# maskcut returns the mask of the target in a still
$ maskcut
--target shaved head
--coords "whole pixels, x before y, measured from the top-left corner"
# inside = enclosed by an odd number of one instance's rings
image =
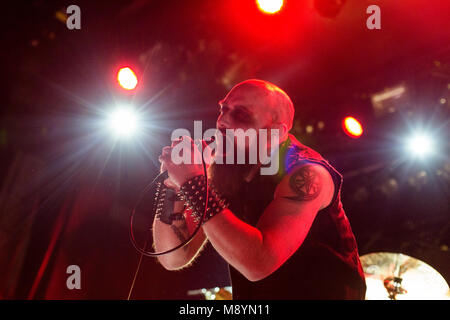
[[[267,81],[256,79],[250,79],[237,84],[233,87],[223,101],[232,100],[235,98],[241,98],[245,96],[252,101],[256,112],[267,112],[271,114],[273,123],[284,123],[287,127],[288,132],[292,127],[295,109],[292,102],[288,95],[284,91],[274,84]]]

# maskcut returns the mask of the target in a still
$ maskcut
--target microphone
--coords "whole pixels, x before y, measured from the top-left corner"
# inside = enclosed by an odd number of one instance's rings
[[[167,179],[169,178],[168,171],[166,170],[157,175],[154,180],[153,182],[155,183],[162,182]],[[202,145],[202,151],[210,144],[215,141],[215,137],[213,135],[210,140],[211,141],[206,142],[205,140],[196,140],[197,143]]]
[[[169,178],[168,171],[166,170],[158,174],[156,178],[154,180],[155,183],[159,182],[163,182],[165,180]]]

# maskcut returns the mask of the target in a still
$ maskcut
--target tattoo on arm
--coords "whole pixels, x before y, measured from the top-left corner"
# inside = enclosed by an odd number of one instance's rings
[[[181,242],[184,242],[186,240],[186,236],[189,232],[187,227],[186,220],[185,222],[184,219],[178,227],[173,224],[172,223],[171,228],[177,237]],[[188,246],[184,246],[183,249],[186,250],[188,249]]]
[[[295,196],[285,197],[283,198],[300,201],[309,201],[313,200],[318,197],[322,188],[322,184],[319,175],[313,170],[311,165],[306,165],[295,171],[290,178],[289,182],[290,188],[296,195]]]

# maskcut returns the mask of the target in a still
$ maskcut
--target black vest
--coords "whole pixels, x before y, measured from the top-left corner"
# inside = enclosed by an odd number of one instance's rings
[[[264,279],[254,282],[249,281],[230,265],[229,269],[233,290],[233,300],[252,299],[364,299],[366,288],[363,271],[360,262],[355,238],[342,206],[340,196],[342,177],[319,153],[303,145],[291,135],[280,147],[280,164],[278,174],[272,176],[256,174],[250,182],[243,182],[237,196],[230,200],[230,209],[238,217],[250,225],[255,226],[268,204],[272,201],[276,187],[284,176],[300,165],[311,163],[322,165],[331,173],[335,186],[335,193],[331,204],[318,212],[309,232],[299,249],[276,271]]]

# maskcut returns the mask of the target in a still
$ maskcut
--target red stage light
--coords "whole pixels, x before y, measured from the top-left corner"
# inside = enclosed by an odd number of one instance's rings
[[[131,90],[135,89],[138,83],[138,80],[136,75],[131,68],[127,67],[123,67],[122,69],[121,67],[117,74],[117,79],[121,87],[127,90]]]
[[[272,14],[276,13],[276,12],[280,11],[283,5],[283,0],[256,0],[257,4],[260,10],[265,13]]]
[[[343,121],[343,128],[345,133],[349,136],[353,138],[358,138],[362,135],[363,131],[363,129],[361,123],[353,117],[346,117]]]

